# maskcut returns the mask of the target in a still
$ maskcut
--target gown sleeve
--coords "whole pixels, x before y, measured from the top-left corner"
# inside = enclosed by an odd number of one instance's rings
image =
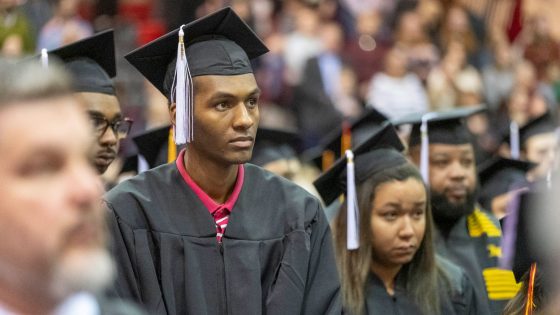
[[[308,228],[312,229],[310,244],[311,248],[311,252],[305,292],[302,314],[323,314],[327,315],[334,314],[342,314],[342,306],[340,294],[340,283],[336,266],[330,229],[325,215],[319,204],[317,204],[316,216]]]
[[[141,303],[142,301],[136,278],[137,271],[132,259],[134,256],[132,252],[133,250],[134,238],[132,230],[129,226],[123,223],[117,215],[110,203],[106,203],[107,213],[108,228],[111,236],[110,247],[117,270],[117,275],[113,288],[116,294],[121,298],[129,299]]]

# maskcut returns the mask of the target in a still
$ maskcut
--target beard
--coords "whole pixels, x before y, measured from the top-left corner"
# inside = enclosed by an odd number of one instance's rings
[[[73,250],[65,255],[63,259],[58,263],[54,270],[51,285],[52,292],[58,297],[62,299],[80,291],[84,291],[92,293],[99,293],[107,287],[112,282],[115,272],[115,268],[114,263],[108,251],[104,247],[98,248],[80,249]]]
[[[434,221],[441,228],[450,227],[462,217],[471,214],[474,210],[475,205],[478,193],[478,188],[467,193],[464,201],[460,203],[456,203],[449,201],[445,194],[439,193],[432,190],[431,193],[431,204]]]

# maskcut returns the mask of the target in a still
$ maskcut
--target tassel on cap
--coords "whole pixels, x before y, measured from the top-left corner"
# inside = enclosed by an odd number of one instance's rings
[[[167,159],[167,163],[171,163],[171,162],[175,161],[175,160],[177,156],[177,148],[173,140],[174,140],[174,132],[173,128],[169,128],[168,143]]]
[[[171,99],[175,100],[176,108],[175,142],[178,145],[192,142],[193,138],[193,86],[192,79],[185,53],[184,36],[183,27],[186,25],[181,25],[179,32],[179,41],[177,51],[176,65],[173,88],[171,94]]]
[[[429,185],[429,148],[428,125],[428,121],[438,115],[435,113],[427,113],[422,116],[421,121],[420,131],[421,135],[421,141],[420,164],[420,171],[423,179],[426,185]]]
[[[47,69],[48,67],[49,58],[48,57],[47,49],[43,48],[42,50],[41,48],[41,63],[43,68]]]
[[[347,150],[345,153],[347,161],[347,232],[347,250],[354,250],[359,248],[359,211],[357,202],[357,198],[355,182],[354,165],[354,156],[352,150]]]
[[[346,151],[351,149],[352,133],[351,129],[351,125],[348,121],[344,120],[342,124],[341,145],[340,143],[341,151],[341,155],[344,155]]]
[[[536,306],[534,303],[534,292],[535,280],[537,269],[537,265],[536,263],[532,263],[530,268],[528,287],[527,297],[524,314],[527,315],[532,315],[534,310]]]
[[[510,124],[510,150],[511,158],[516,160],[519,159],[520,155],[520,143],[519,132],[519,128],[518,124],[514,121],[513,120]]]

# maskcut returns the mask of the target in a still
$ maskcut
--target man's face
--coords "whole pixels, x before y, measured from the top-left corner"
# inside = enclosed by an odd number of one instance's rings
[[[529,172],[531,179],[543,178],[549,172],[555,169],[558,162],[558,142],[555,132],[540,134],[531,137],[526,141],[524,149],[524,155],[527,160],[539,165]]]
[[[81,92],[75,95],[81,100],[86,111],[90,116],[93,124],[96,121],[103,123],[103,119],[111,123],[123,119],[118,100],[115,96],[101,93]],[[119,140],[117,136],[110,126],[103,131],[96,132],[97,140],[94,149],[94,164],[99,174],[103,174],[116,157],[119,149]]]
[[[104,248],[105,236],[103,226],[103,211],[100,203],[102,185],[90,162],[92,138],[89,124],[85,115],[74,98],[67,96],[9,105],[0,110],[0,282],[9,285],[11,280],[16,279],[16,286],[33,290],[42,290],[40,294],[66,295],[85,283],[77,284],[80,280],[70,274],[88,278],[83,281],[96,281],[107,278],[106,274],[101,275],[93,264],[99,262],[98,258],[106,262],[98,267],[106,271],[107,254]]]
[[[194,106],[194,140],[188,147],[189,154],[195,154],[206,159],[226,165],[245,163],[250,160],[255,137],[258,126],[259,118],[258,103],[260,92],[252,73],[233,76],[200,76],[194,78],[195,87]],[[172,112],[176,108],[172,106]]]
[[[433,143],[429,145],[429,167],[430,185],[432,204],[435,218],[439,215],[444,215],[449,218],[456,218],[461,215],[473,210],[474,203],[476,196],[477,176],[475,164],[474,150],[471,144],[454,145]],[[419,164],[419,151],[417,147],[413,151],[413,158],[418,166]]]

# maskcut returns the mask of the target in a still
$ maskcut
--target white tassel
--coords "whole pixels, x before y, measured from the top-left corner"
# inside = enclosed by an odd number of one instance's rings
[[[519,159],[520,155],[520,147],[519,132],[519,128],[518,124],[514,121],[513,120],[510,124],[510,150],[511,158],[514,159]]]
[[[49,63],[47,49],[43,48],[42,50],[41,48],[41,63],[43,68],[46,69],[48,68],[48,61]]]
[[[354,250],[359,248],[359,212],[357,200],[356,188],[355,181],[354,156],[351,150],[346,150],[345,154],[347,159],[347,250]]]
[[[421,121],[420,131],[421,135],[421,141],[420,164],[420,169],[421,175],[426,185],[429,186],[429,148],[428,125],[428,121],[438,115],[435,113],[428,113],[423,115]]]
[[[179,31],[179,40],[177,52],[177,56],[174,83],[171,98],[175,100],[176,106],[175,143],[178,145],[192,142],[193,138],[193,96],[192,79],[185,53],[183,24]]]

